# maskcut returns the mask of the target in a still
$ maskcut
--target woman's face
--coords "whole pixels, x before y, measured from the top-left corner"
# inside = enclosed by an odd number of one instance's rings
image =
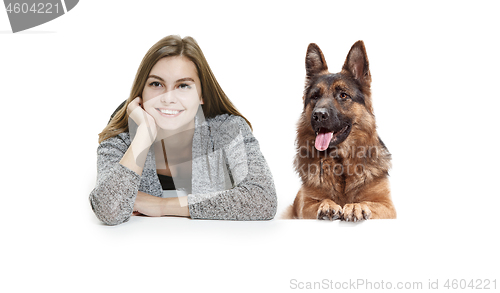
[[[142,93],[143,105],[144,110],[154,118],[156,123],[161,129],[168,130],[185,130],[194,128],[194,118],[198,110],[200,104],[204,104],[201,95],[201,85],[195,64],[186,57],[182,56],[173,56],[160,59],[153,67],[149,75]]]

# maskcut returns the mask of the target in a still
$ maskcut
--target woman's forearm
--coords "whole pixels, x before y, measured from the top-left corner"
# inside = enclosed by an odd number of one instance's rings
[[[187,200],[187,196],[168,198],[162,198],[158,197],[139,191],[137,195],[136,200],[134,206],[134,211],[137,211],[142,214],[149,216],[177,216],[188,217],[190,216],[188,206]]]
[[[140,126],[137,130],[137,132],[127,151],[125,153],[120,161],[120,164],[128,168],[141,176],[149,149],[153,143],[153,139],[151,137],[147,128]]]
[[[163,215],[168,216],[174,216],[189,217],[190,215],[188,205],[187,196],[180,196],[182,197],[164,198],[163,197],[164,202],[163,209]]]

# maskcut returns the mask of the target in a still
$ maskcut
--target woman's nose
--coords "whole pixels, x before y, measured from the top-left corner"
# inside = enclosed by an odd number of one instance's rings
[[[175,103],[177,99],[175,94],[175,90],[170,90],[161,95],[160,100],[163,103],[168,104]]]

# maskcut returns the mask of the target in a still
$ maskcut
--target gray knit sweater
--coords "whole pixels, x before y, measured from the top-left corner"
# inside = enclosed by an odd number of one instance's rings
[[[192,153],[192,193],[188,195],[188,202],[190,217],[196,219],[251,220],[270,220],[276,215],[277,201],[275,187],[269,167],[260,151],[258,143],[245,120],[238,116],[224,114],[206,120],[196,117]],[[135,200],[138,190],[161,198],[163,191],[157,175],[153,147],[149,150],[143,171],[141,176],[119,163],[131,143],[130,132],[125,132],[100,143],[98,147],[97,174],[96,186],[90,194],[90,203],[95,214],[104,224],[115,225],[128,221],[132,214]]]

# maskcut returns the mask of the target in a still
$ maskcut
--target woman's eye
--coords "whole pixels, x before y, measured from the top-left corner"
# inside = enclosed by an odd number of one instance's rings
[[[158,82],[156,81],[153,82],[152,83],[151,81],[150,86],[154,87],[158,87],[162,85]]]
[[[191,86],[185,83],[183,83],[179,85],[179,88],[182,89],[190,89],[191,87]]]

